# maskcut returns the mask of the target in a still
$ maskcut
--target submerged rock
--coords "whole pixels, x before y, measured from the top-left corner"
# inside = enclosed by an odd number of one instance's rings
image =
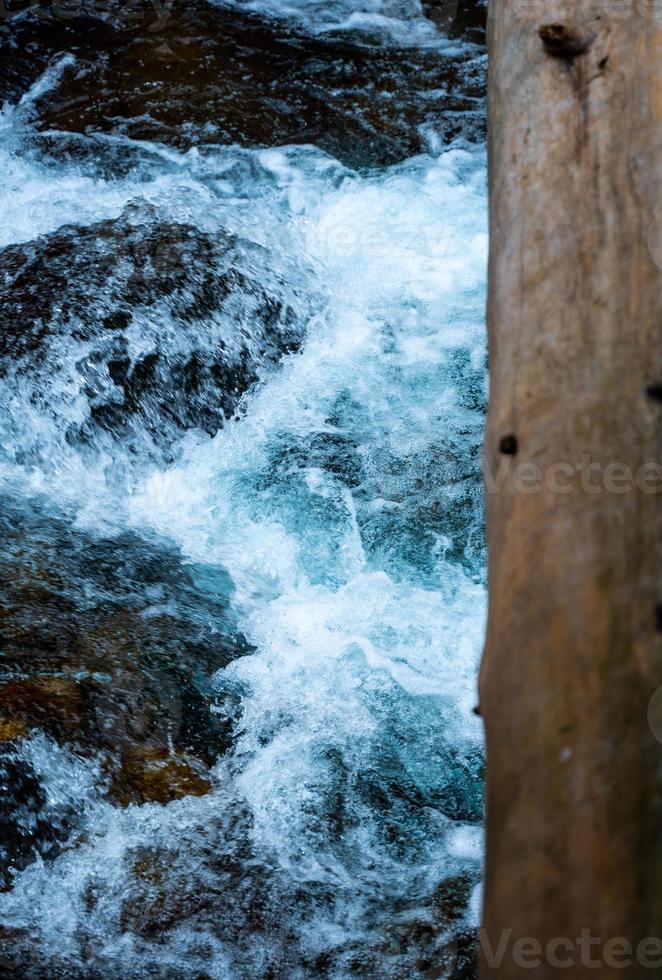
[[[44,821],[40,815],[45,799],[38,779],[30,766],[16,756],[12,750],[3,745],[0,754],[0,891],[11,886],[13,870],[27,865],[51,835],[45,831]]]
[[[441,30],[450,35],[465,37],[477,43],[484,43],[485,39],[487,12],[487,0],[421,0],[421,5],[424,15],[434,22]]]
[[[76,812],[70,801],[48,791],[28,755],[22,751],[26,747],[25,737],[22,732],[19,738],[0,744],[0,892],[11,888],[15,875],[38,858],[47,859],[55,857],[76,824]]]
[[[464,873],[445,878],[435,890],[433,898],[433,910],[435,917],[443,923],[456,922],[466,914],[471,892],[476,883],[470,874]]]
[[[185,429],[198,428],[213,434],[234,411],[243,393],[257,380],[258,371],[298,347],[305,325],[306,300],[270,269],[266,254],[258,247],[225,234],[208,235],[190,224],[164,222],[149,205],[129,205],[119,218],[83,227],[65,226],[30,243],[11,246],[0,252],[0,317],[4,325],[0,345],[0,376],[32,380],[31,401],[41,409],[73,418],[65,436],[69,442],[94,440],[100,431],[124,440],[132,434],[144,443],[145,433],[163,450]]]
[[[108,4],[104,18],[84,16],[85,4],[64,20],[48,8],[32,10],[10,20],[3,29],[2,48],[15,67],[1,79],[4,96],[15,100],[60,53],[74,56],[53,78],[51,88],[34,99],[31,109],[37,129],[85,133],[113,133],[187,148],[193,145],[238,143],[245,146],[313,143],[353,167],[397,163],[425,147],[421,128],[429,124],[446,139],[480,129],[482,75],[476,64],[476,50],[446,54],[436,49],[399,49],[353,40],[343,33],[315,38],[280,22],[265,21],[245,13],[196,0],[191,3],[176,2],[158,15],[157,5],[131,5],[132,20],[124,4]],[[480,30],[464,14],[456,19],[465,35],[480,37]],[[97,5],[89,5],[89,13],[96,14]]]
[[[26,502],[19,507],[3,498],[0,510],[0,546],[4,557],[0,596],[0,647],[2,651],[0,714],[8,733],[38,728],[59,742],[75,744],[80,750],[102,751],[111,756],[144,746],[181,749],[211,761],[228,746],[228,731],[207,710],[214,701],[205,681],[214,671],[251,650],[234,626],[229,612],[230,584],[222,569],[208,570],[185,564],[176,549],[157,540],[147,541],[127,531],[115,538],[96,538],[72,527],[71,521],[42,511]]]
[[[0,688],[0,710],[6,717],[5,725],[10,731],[12,726],[17,733],[26,733],[29,728],[37,727],[57,737],[67,738],[80,733],[85,722],[85,697],[80,685],[72,678],[49,676],[39,676],[29,679],[12,681]]]
[[[114,775],[109,792],[110,798],[124,807],[132,803],[146,803],[155,802],[163,805],[186,796],[202,796],[211,791],[212,785],[211,779],[201,763],[189,756],[174,753],[165,748],[141,747],[122,756],[120,767]]]
[[[28,733],[25,724],[18,718],[3,718],[0,718],[0,743],[4,744],[25,738]]]
[[[96,789],[117,804],[156,802],[164,804],[187,795],[200,796],[212,789],[208,768],[232,743],[232,722],[212,712],[213,698],[207,682],[214,671],[250,650],[234,627],[228,610],[230,585],[221,569],[209,571],[186,565],[174,548],[127,533],[116,538],[98,539],[73,528],[71,522],[27,502],[19,506],[3,498],[0,509],[0,549],[3,555],[3,575],[0,581],[0,791],[3,815],[0,883],[11,881],[10,870],[23,868],[38,854],[50,856],[76,823],[76,802],[63,799],[55,808],[23,748],[34,737],[69,748],[75,757],[104,760]]]

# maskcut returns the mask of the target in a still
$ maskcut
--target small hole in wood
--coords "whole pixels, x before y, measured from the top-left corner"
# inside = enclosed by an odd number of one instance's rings
[[[510,434],[503,437],[500,441],[499,448],[502,455],[515,456],[518,450],[518,440],[514,434]]]

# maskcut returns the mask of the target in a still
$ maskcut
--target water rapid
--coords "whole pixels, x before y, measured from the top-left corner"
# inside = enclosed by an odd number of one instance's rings
[[[484,314],[487,228],[481,89],[484,65],[480,19],[453,5],[459,27],[445,31],[414,2],[237,0],[192,8],[160,29],[83,18],[74,39],[65,20],[55,52],[33,8],[3,28],[16,63],[1,117],[0,346],[0,526],[5,584],[0,585],[0,775],[4,788],[0,960],[8,976],[259,978],[469,978],[480,897],[482,774],[481,727],[473,712],[485,608],[480,452],[486,393]],[[197,100],[185,96],[187,59],[201,75]],[[81,91],[92,107],[83,126],[71,114]],[[221,95],[223,65],[246,85]],[[140,75],[131,94],[117,96],[130,65]],[[321,123],[304,97],[329,105]],[[21,50],[39,52],[23,69]]]

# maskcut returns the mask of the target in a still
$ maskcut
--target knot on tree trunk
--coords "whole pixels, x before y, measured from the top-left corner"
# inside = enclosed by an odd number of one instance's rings
[[[542,25],[539,29],[539,34],[548,53],[553,56],[561,58],[571,59],[583,54],[588,50],[594,38],[589,33],[579,28],[558,23]]]

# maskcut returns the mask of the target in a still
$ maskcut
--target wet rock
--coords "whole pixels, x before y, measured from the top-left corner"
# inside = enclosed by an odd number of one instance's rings
[[[242,394],[256,381],[259,369],[298,348],[305,324],[306,299],[296,310],[282,299],[277,277],[260,248],[225,234],[208,235],[189,224],[167,223],[149,206],[130,205],[119,218],[82,228],[67,226],[27,244],[11,246],[0,252],[0,317],[4,325],[0,345],[0,377],[19,373],[35,380],[31,397],[56,415],[63,389],[69,402],[78,394],[90,406],[87,418],[68,427],[69,442],[94,441],[103,432],[113,439],[145,440],[145,432],[164,451],[183,430],[198,428],[212,434],[232,415]],[[296,304],[298,292],[292,287],[287,293]]]
[[[231,744],[231,731],[222,717],[216,721],[208,678],[219,668],[250,650],[229,616],[230,583],[221,569],[207,570],[185,565],[175,548],[126,533],[112,539],[95,538],[72,528],[71,522],[27,502],[20,506],[3,498],[0,510],[0,546],[3,556],[3,575],[0,585],[0,647],[3,653],[0,676],[0,716],[6,725],[40,729],[61,743],[74,744],[78,750],[114,757],[140,746],[192,751],[210,764]]]
[[[477,43],[484,43],[487,15],[487,4],[479,0],[421,0],[421,4],[424,14],[437,25],[439,29],[451,36],[459,36],[468,38]]]
[[[64,801],[49,801],[37,773],[28,759],[21,755],[19,741],[0,744],[0,891],[10,888],[15,874],[31,863],[39,856],[46,859],[55,855],[71,830],[73,814],[71,807]]]
[[[30,11],[30,2],[8,0],[3,3],[0,24],[0,100],[12,103],[18,102],[20,98],[47,68],[54,53],[74,47],[79,39],[83,42],[98,29],[97,21],[93,17],[81,16],[70,18],[52,16],[47,9]],[[48,32],[44,29],[48,19]]]
[[[222,807],[204,808],[199,824],[191,815],[196,806],[189,808],[189,822],[182,825],[178,840],[171,838],[167,845],[159,840],[138,846],[127,854],[128,874],[122,885],[120,922],[122,931],[140,939],[161,944],[175,929],[210,939],[210,963],[221,944],[231,976],[285,977],[293,975],[300,966],[301,947],[289,917],[295,912],[291,895],[284,889],[276,868],[256,854],[251,842],[251,817],[243,806],[224,799]]]
[[[15,980],[19,977],[31,980],[106,980],[108,974],[107,970],[98,970],[91,964],[82,965],[79,961],[62,953],[58,957],[59,962],[55,963],[53,953],[38,948],[28,930],[15,928],[9,929],[0,928],[0,977],[7,980]]]
[[[435,890],[433,897],[433,907],[435,916],[445,923],[454,922],[462,918],[466,912],[472,889],[475,883],[469,875],[461,874],[444,879]]]
[[[435,582],[439,571],[440,559],[462,565],[470,575],[480,578],[483,573],[484,545],[482,530],[483,512],[480,482],[480,448],[478,444],[468,452],[466,446],[461,447],[459,440],[448,438],[445,445],[433,446],[425,453],[412,458],[406,472],[389,472],[387,459],[381,473],[361,490],[357,507],[357,518],[366,550],[379,565],[394,571],[406,565],[425,581]],[[387,489],[382,496],[390,502],[389,508],[376,511],[370,505],[373,498],[373,487],[376,482]]]
[[[435,803],[442,812],[454,820],[462,822],[480,823],[483,817],[483,795],[484,759],[480,749],[460,750],[453,746],[447,748],[448,758],[448,771],[440,780],[435,797]]]
[[[43,793],[39,782],[31,768],[3,745],[0,755],[0,798],[2,805],[0,811],[0,891],[10,887],[12,879],[12,870],[24,866],[34,858],[41,835],[42,827],[38,815],[44,801]]]
[[[399,916],[386,924],[380,940],[373,951],[363,949],[355,961],[355,969],[350,973],[362,976],[382,975],[391,976],[413,976],[424,980],[469,980],[469,975],[463,974],[464,965],[463,940],[456,934],[440,927],[438,923],[423,914]]]
[[[25,738],[28,733],[25,725],[19,718],[8,718],[0,717],[0,744],[11,742]]]
[[[315,466],[331,474],[343,484],[350,487],[359,487],[363,477],[362,459],[357,449],[346,433],[321,432],[310,434],[295,442],[289,434],[283,437],[284,446],[278,445],[272,453],[269,469],[263,480],[264,487],[277,486],[299,472]]]
[[[85,717],[86,700],[81,688],[74,680],[62,677],[43,676],[24,680],[13,681],[0,688],[0,710],[8,719],[3,723],[9,731],[13,727],[19,736],[28,729],[36,727],[56,736],[69,736],[80,733]],[[0,723],[0,736],[2,732],[2,723]]]
[[[155,802],[163,805],[186,796],[203,796],[212,790],[212,783],[209,775],[198,761],[189,756],[171,753],[167,749],[142,747],[123,756],[119,770],[114,774],[109,791],[109,797],[122,806]]]
[[[422,127],[429,123],[447,139],[478,129],[483,66],[476,63],[476,52],[447,56],[437,50],[397,50],[353,41],[342,33],[332,37],[311,37],[288,26],[198,1],[190,3],[176,2],[157,28],[147,9],[132,23],[118,11],[102,19],[84,15],[85,3],[65,23],[47,8],[29,11],[5,25],[4,49],[17,67],[4,80],[5,95],[16,98],[58,54],[71,53],[76,61],[63,67],[53,85],[32,107],[37,128],[82,133],[113,133],[180,146],[238,143],[245,146],[313,143],[354,167],[394,164],[423,149]]]
[[[73,528],[70,521],[39,505],[2,499],[0,509],[0,551],[4,557],[0,588],[0,887],[10,887],[13,872],[27,866],[39,855],[51,859],[74,832],[80,817],[80,801],[49,794],[27,751],[32,737],[60,752],[53,741],[87,767],[89,759],[102,760],[103,768],[91,778],[115,805],[156,802],[164,805],[185,796],[201,796],[212,789],[208,768],[232,743],[232,725],[212,714],[213,700],[208,680],[212,673],[249,649],[234,627],[228,612],[230,585],[223,571],[186,567],[177,551],[157,541],[146,541],[126,533],[117,538],[97,539]]]
[[[478,823],[482,816],[481,762],[476,751],[476,758],[463,758],[452,745],[440,743],[430,755],[430,764],[436,764],[434,783],[422,788],[416,785],[400,762],[385,754],[374,767],[363,771],[355,780],[352,789],[365,808],[365,812],[378,820],[379,840],[393,859],[405,861],[411,860],[414,853],[424,856],[427,843],[438,825],[440,815],[458,822]]]
[[[455,938],[456,957],[452,974],[450,980],[478,980],[478,938],[475,931],[465,930],[457,934]]]

